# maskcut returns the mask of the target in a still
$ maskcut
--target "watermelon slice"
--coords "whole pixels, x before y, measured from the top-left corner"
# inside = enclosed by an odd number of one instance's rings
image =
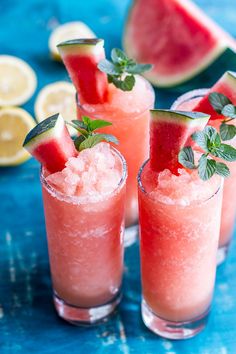
[[[211,92],[215,92],[223,94],[229,98],[235,106],[236,104],[236,72],[227,71],[216,83],[209,91],[207,95],[202,98],[192,109],[193,111],[204,112],[211,115],[211,119],[210,120],[222,119],[226,118],[219,114],[213,109],[213,108],[210,103],[209,99],[209,95]]]
[[[210,117],[209,115],[197,112],[187,112],[158,109],[156,110],[151,110],[150,142],[150,165],[152,169],[157,172],[161,172],[165,169],[169,169],[174,174],[178,175],[178,169],[184,167],[178,163],[178,153],[185,145],[191,145],[192,139],[189,137],[196,131],[204,129]]]
[[[154,85],[162,87],[171,87],[182,83],[194,77],[208,67],[210,64],[214,66],[214,74],[219,76],[226,70],[236,70],[236,43],[233,38],[219,27],[209,18],[194,4],[189,0],[136,0],[131,8],[124,35],[124,46],[128,55],[140,62],[146,62],[154,64],[154,68],[150,71],[145,73],[145,77],[151,81]],[[211,79],[212,74],[205,73],[205,78]]]
[[[100,71],[97,67],[100,60],[105,58],[104,46],[104,41],[101,39],[80,39],[76,40],[70,40],[59,44],[58,49],[64,63],[74,85],[78,93],[80,103],[96,104],[105,102],[108,98],[108,83],[106,74]]]
[[[30,131],[26,137],[23,145],[26,150],[33,156],[51,173],[60,171],[64,168],[66,163],[70,157],[76,156],[78,154],[75,148],[73,140],[71,138],[67,128],[65,124],[64,120],[60,114],[56,114],[44,120],[37,125]]]

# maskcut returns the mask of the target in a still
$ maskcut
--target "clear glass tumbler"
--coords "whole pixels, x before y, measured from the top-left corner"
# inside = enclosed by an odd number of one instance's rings
[[[149,150],[149,133],[150,111],[154,105],[155,95],[152,87],[147,80],[137,75],[136,80],[136,84],[133,90],[125,92],[116,88],[111,83],[109,86],[110,101],[103,104],[92,105],[86,104],[81,106],[77,98],[77,104],[78,120],[84,115],[94,119],[103,119],[112,122],[112,126],[106,127],[100,130],[102,132],[115,135],[119,141],[117,148],[126,159],[128,168],[125,221],[126,230],[125,233],[125,245],[128,246],[134,242],[138,233],[138,208],[137,185],[136,179],[139,170],[143,162],[148,158]]]
[[[121,300],[121,286],[123,270],[123,245],[125,198],[125,192],[127,172],[125,160],[119,152],[113,149],[122,166],[122,176],[115,190],[111,193],[102,195],[95,199],[92,195],[84,197],[63,195],[48,184],[44,176],[44,171],[41,172],[41,178],[46,226],[50,265],[53,286],[54,302],[58,315],[64,319],[74,324],[90,325],[107,319]]]
[[[220,233],[219,246],[217,257],[217,261],[218,265],[224,262],[225,258],[226,259],[229,248],[233,234],[235,222],[236,214],[236,185],[235,187],[236,179],[236,162],[231,162],[229,165],[231,173],[230,177],[225,180],[224,184],[223,201]],[[171,109],[187,110],[191,110],[196,103],[204,96],[205,96],[210,89],[200,89],[196,90],[190,91],[183,95],[178,98],[172,105]],[[219,119],[215,121],[211,121],[211,125],[219,130],[220,123]],[[236,137],[231,143],[236,147]],[[236,124],[236,122],[232,121],[231,124]]]
[[[140,231],[141,272],[142,284],[142,317],[146,326],[158,335],[171,339],[182,339],[194,336],[205,327],[211,303],[214,288],[216,268],[216,258],[219,236],[222,199],[222,179],[218,176],[214,184],[214,193],[205,200],[191,202],[187,204],[182,204],[171,202],[167,194],[164,202],[160,201],[151,190],[150,180],[151,176],[143,177],[145,169],[149,169],[147,161],[141,169],[138,177],[139,199]],[[204,192],[209,190],[205,188]]]

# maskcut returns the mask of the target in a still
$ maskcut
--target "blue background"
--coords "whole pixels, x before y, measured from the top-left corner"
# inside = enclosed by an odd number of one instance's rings
[[[124,297],[118,314],[111,319],[107,324],[89,329],[76,328],[59,319],[54,310],[51,299],[51,289],[44,222],[39,179],[39,165],[32,159],[22,166],[14,168],[1,168],[0,173],[0,352],[5,354],[18,353],[101,353],[188,354],[236,354],[236,243],[233,243],[227,262],[218,269],[216,288],[212,312],[208,326],[198,337],[185,341],[173,342],[159,338],[145,328],[140,317],[140,291],[138,245],[136,244],[126,250],[124,286]],[[48,46],[48,38],[53,28],[57,25],[68,21],[81,20],[87,23],[98,36],[105,39],[107,53],[115,46],[121,47],[121,35],[127,12],[129,1],[125,0],[50,0],[21,1],[15,0],[0,0],[0,53],[19,56],[29,62],[38,74],[38,88],[36,94],[24,107],[33,114],[34,99],[39,89],[46,84],[59,80],[67,80],[67,74],[62,64],[53,62],[49,57]],[[198,0],[197,3],[213,18],[236,37],[236,15],[235,0]],[[176,96],[175,92],[157,91],[157,105],[167,108]]]

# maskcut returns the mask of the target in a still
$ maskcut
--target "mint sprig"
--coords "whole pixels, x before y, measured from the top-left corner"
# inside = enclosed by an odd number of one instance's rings
[[[210,93],[208,98],[211,105],[216,112],[224,116],[225,118],[221,124],[220,127],[220,135],[222,140],[224,141],[233,139],[236,135],[236,127],[233,125],[227,123],[229,122],[235,119],[236,119],[236,107],[228,97],[223,94],[215,92],[211,92],[213,93]]]
[[[205,181],[211,178],[215,173],[223,177],[227,177],[230,175],[230,171],[227,165],[221,162],[216,161],[213,157],[221,158],[221,159],[229,162],[236,161],[236,149],[230,145],[222,143],[220,135],[215,128],[208,126],[202,131],[196,132],[190,136],[196,143],[204,152],[200,157],[196,165],[194,157],[194,152],[191,146],[184,147],[179,153],[178,158],[179,163],[186,168],[191,169],[197,169],[200,178]]]
[[[135,74],[140,74],[151,69],[153,65],[147,64],[140,64],[136,63],[133,59],[128,58],[126,54],[121,50],[117,48],[113,48],[111,52],[111,61],[104,59],[99,62],[98,65],[99,70],[107,74],[108,82],[114,84],[118,88],[124,91],[131,91],[135,84]]]
[[[103,120],[93,120],[86,116],[82,116],[82,120],[72,120],[72,122],[67,122],[67,124],[71,126],[79,132],[80,134],[79,136],[75,138],[74,142],[75,146],[78,151],[81,151],[88,148],[91,148],[99,143],[103,141],[110,142],[115,144],[119,143],[116,137],[110,134],[100,133],[95,133],[94,131],[100,128],[113,125],[111,124],[113,123]]]

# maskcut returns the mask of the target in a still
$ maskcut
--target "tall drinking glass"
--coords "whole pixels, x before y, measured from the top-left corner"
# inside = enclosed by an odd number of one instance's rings
[[[113,84],[109,84],[109,102],[102,104],[91,105],[85,104],[81,106],[77,99],[78,117],[80,119],[82,115],[86,115],[93,119],[103,119],[112,122],[112,126],[107,127],[100,130],[106,133],[115,135],[119,141],[118,149],[126,159],[128,168],[126,203],[125,224],[128,229],[125,236],[125,241],[127,245],[132,243],[137,234],[137,227],[132,225],[137,225],[138,217],[137,184],[136,179],[139,169],[144,161],[148,158],[149,148],[149,129],[150,109],[153,108],[155,96],[151,85],[145,79],[140,76],[136,76],[136,82],[134,88],[130,91],[125,92],[116,88]]]
[[[49,254],[55,306],[60,317],[75,324],[92,324],[106,319],[113,311],[121,299],[121,285],[123,269],[123,238],[126,178],[127,174],[125,161],[118,151],[112,149],[115,156],[121,167],[121,178],[115,189],[110,193],[105,193],[95,197],[91,194],[85,197],[66,195],[53,188],[47,181],[44,170],[42,170],[41,177]]]
[[[216,175],[213,181],[204,182],[198,178],[197,173],[190,175],[186,172],[178,176],[171,175],[170,171],[165,170],[160,178],[149,168],[147,161],[141,169],[138,177],[139,199],[141,263],[142,290],[143,294],[142,303],[142,318],[147,327],[159,335],[171,339],[182,339],[194,336],[203,329],[206,323],[211,303],[214,287],[216,267],[216,258],[219,236],[222,196],[222,178]]]
[[[223,201],[221,223],[219,245],[217,260],[218,264],[221,264],[226,258],[230,244],[233,234],[234,227],[236,214],[236,162],[230,162],[230,178],[225,179],[223,196]],[[173,104],[171,108],[181,110],[191,110],[200,99],[208,93],[208,89],[200,89],[196,90],[190,91],[183,95],[178,98]],[[221,121],[217,120],[212,120],[210,124],[218,130],[220,125]],[[231,143],[236,148],[236,137]],[[236,124],[233,120],[230,124]]]

